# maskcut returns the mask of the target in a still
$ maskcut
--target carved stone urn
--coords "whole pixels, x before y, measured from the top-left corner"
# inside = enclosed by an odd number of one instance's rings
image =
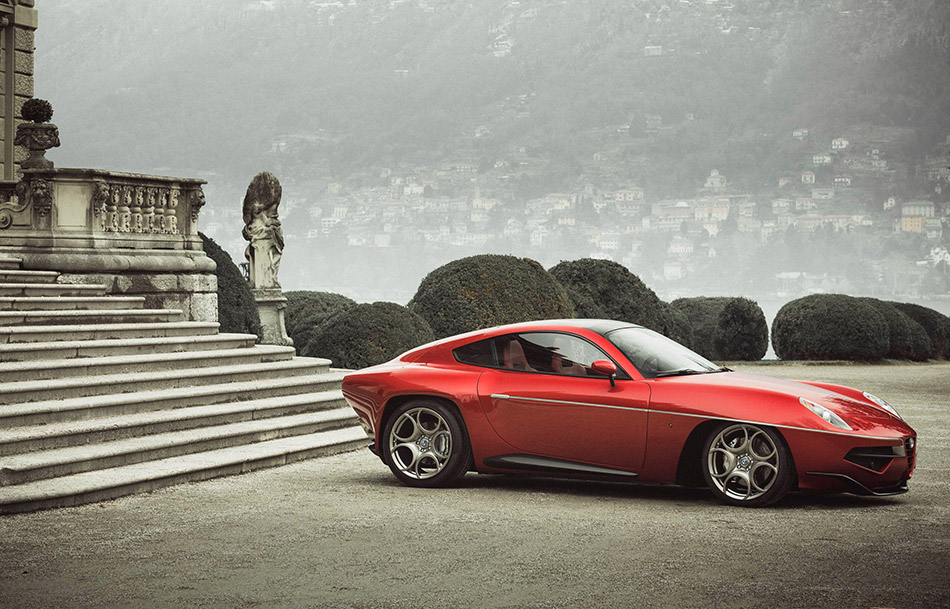
[[[23,118],[31,122],[23,123],[18,125],[14,141],[15,145],[22,146],[28,150],[30,156],[21,163],[21,169],[49,169],[54,167],[53,162],[45,158],[45,153],[48,149],[60,146],[58,127],[54,124],[48,122],[52,117],[53,111],[49,102],[39,99],[31,99],[24,103],[22,114]]]

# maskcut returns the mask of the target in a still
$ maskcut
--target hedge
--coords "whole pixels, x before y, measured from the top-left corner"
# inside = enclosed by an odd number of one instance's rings
[[[695,297],[677,299],[671,302],[672,306],[683,313],[687,318],[692,326],[694,337],[692,349],[708,359],[715,360],[725,359],[718,355],[715,342],[719,319],[719,315],[727,303],[731,301],[732,297]]]
[[[322,357],[321,353],[313,351],[310,347],[310,343],[313,333],[319,325],[335,314],[356,306],[356,302],[342,295],[327,292],[305,291],[291,291],[284,294],[288,301],[285,313],[285,320],[287,333],[293,340],[298,353],[307,356]]]
[[[692,325],[694,336],[693,350],[709,359],[716,360],[737,360],[754,361],[763,358],[768,348],[768,326],[763,312],[756,302],[745,298],[733,297],[696,297],[676,299],[671,303],[675,309],[683,313]]]
[[[715,351],[720,359],[738,361],[757,361],[764,357],[768,349],[768,325],[762,310],[756,302],[746,298],[738,297],[730,300],[721,310],[717,319],[717,328],[714,340]]]
[[[672,325],[668,334],[668,337],[686,347],[693,350],[695,342],[695,335],[690,321],[684,312],[666,302],[665,304],[672,318]]]
[[[634,274],[625,267],[613,261],[586,258],[573,261],[564,261],[550,269],[551,274],[566,288],[579,317],[612,319],[638,324],[662,333],[668,336],[677,332],[677,325],[668,306]]]
[[[206,255],[216,263],[217,291],[219,331],[223,333],[243,333],[254,334],[263,339],[261,324],[255,299],[243,275],[227,253],[210,238],[199,232]]]
[[[920,352],[920,346],[915,347],[915,342],[913,325],[920,327],[920,333],[926,336],[919,324],[897,308],[889,303],[875,298],[859,298],[874,307],[884,318],[887,324],[889,333],[889,347],[886,357],[894,359],[928,359],[932,354],[932,347]]]
[[[408,308],[428,321],[437,338],[497,325],[540,319],[574,317],[575,311],[565,290],[557,280],[535,261],[511,256],[486,254],[456,260],[434,270],[423,279]]]
[[[818,360],[827,359],[869,361],[881,360],[889,352],[889,330],[885,318],[871,305],[857,298],[838,294],[816,294],[789,302],[780,309],[772,325],[772,343],[779,358],[787,360]]]
[[[923,328],[931,342],[932,350],[929,356],[935,358],[950,359],[950,318],[933,309],[919,305],[909,303],[889,302],[895,307],[906,314]]]
[[[315,329],[309,343],[309,349],[320,356],[330,358],[334,365],[345,368],[357,369],[386,362],[412,348],[434,340],[434,335],[428,323],[420,316],[397,304],[388,302],[376,302],[371,304],[359,304],[333,315]]]

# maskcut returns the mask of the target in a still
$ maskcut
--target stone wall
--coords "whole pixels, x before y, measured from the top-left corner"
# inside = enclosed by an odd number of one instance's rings
[[[0,116],[3,120],[3,128],[0,132],[0,200],[8,199],[18,178],[18,165],[26,156],[26,151],[13,145],[16,127],[22,120],[20,113],[23,103],[34,95],[34,33],[38,23],[37,12],[34,7],[34,0],[0,0]]]

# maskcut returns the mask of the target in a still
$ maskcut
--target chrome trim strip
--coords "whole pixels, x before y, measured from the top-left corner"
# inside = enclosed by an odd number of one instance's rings
[[[601,404],[581,402],[529,397],[517,396],[512,396],[501,394],[492,394],[491,398],[506,399],[513,399],[525,401],[550,403],[570,405],[587,406],[601,408],[627,410],[643,412],[650,412],[648,409]]]
[[[747,423],[801,431],[821,433],[857,438],[899,441],[903,444],[903,438],[877,436],[827,430],[823,430],[786,425],[722,417],[718,416],[655,410],[640,408],[581,402],[507,395],[503,394],[491,394],[492,399],[514,399],[532,402],[540,402],[623,410],[707,419],[712,419],[740,423]]]

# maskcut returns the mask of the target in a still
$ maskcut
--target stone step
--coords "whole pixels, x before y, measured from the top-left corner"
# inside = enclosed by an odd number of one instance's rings
[[[93,340],[70,340],[45,342],[0,344],[0,362],[20,362],[45,360],[81,358],[93,358],[111,356],[126,356],[142,354],[175,353],[243,348],[253,346],[257,340],[257,336],[249,334],[209,334],[205,335]]]
[[[330,361],[314,358],[296,358],[285,361],[236,365],[222,365],[183,370],[160,370],[151,372],[108,374],[92,377],[74,377],[46,380],[34,380],[0,383],[0,404],[19,405],[30,402],[62,400],[129,393],[139,391],[184,388],[240,382],[252,379],[259,381],[316,374],[327,370]]]
[[[355,426],[358,421],[353,410],[347,407],[334,410],[321,411],[257,420],[246,421],[87,445],[43,451],[0,458],[0,486],[16,485],[43,479],[69,475],[190,454],[210,451],[277,439]]]
[[[120,310],[143,309],[145,297],[126,296],[0,296],[0,311],[38,311],[83,310],[93,311],[106,310]]]
[[[23,283],[0,283],[0,296],[8,297],[19,296],[105,296],[107,290],[106,286],[93,284]]]
[[[259,345],[245,348],[167,353],[146,353],[135,355],[116,355],[99,357],[0,363],[0,383],[16,383],[28,378],[32,381],[60,379],[82,376],[84,382],[94,382],[98,376],[120,374],[124,375],[176,370],[187,370],[226,365],[230,366],[291,360],[295,354],[293,347],[270,345]]]
[[[138,339],[166,337],[204,336],[216,334],[219,327],[218,322],[203,322],[178,321],[174,322],[148,322],[117,324],[86,324],[0,327],[0,344],[15,344],[66,341],[85,341]]]
[[[22,260],[21,258],[4,255],[0,255],[0,270],[18,270],[21,268]]]
[[[288,376],[266,380],[249,380],[238,382],[223,382],[215,385],[187,386],[169,389],[139,391],[128,393],[11,404],[0,407],[0,429],[22,426],[49,424],[60,422],[86,420],[99,417],[107,417],[186,407],[200,406],[307,393],[316,393],[338,389],[346,372],[332,369],[326,372],[298,376]]]
[[[154,434],[166,433],[224,424],[286,416],[310,412],[348,408],[341,391],[337,388],[324,391],[200,406],[196,406],[74,421],[16,427],[0,430],[0,456],[4,456],[119,440]]]
[[[360,427],[348,427],[341,429],[321,432],[198,453],[26,483],[12,486],[0,487],[0,513],[11,513],[77,505],[106,500],[140,492],[145,492],[180,483],[236,474],[355,449],[370,444]]]
[[[183,312],[178,309],[123,309],[119,310],[89,311],[85,310],[59,311],[0,311],[0,326],[25,325],[94,324],[113,323],[111,324],[180,321]]]
[[[0,269],[0,283],[54,283],[59,276],[59,272],[51,271],[19,270],[15,269]]]

